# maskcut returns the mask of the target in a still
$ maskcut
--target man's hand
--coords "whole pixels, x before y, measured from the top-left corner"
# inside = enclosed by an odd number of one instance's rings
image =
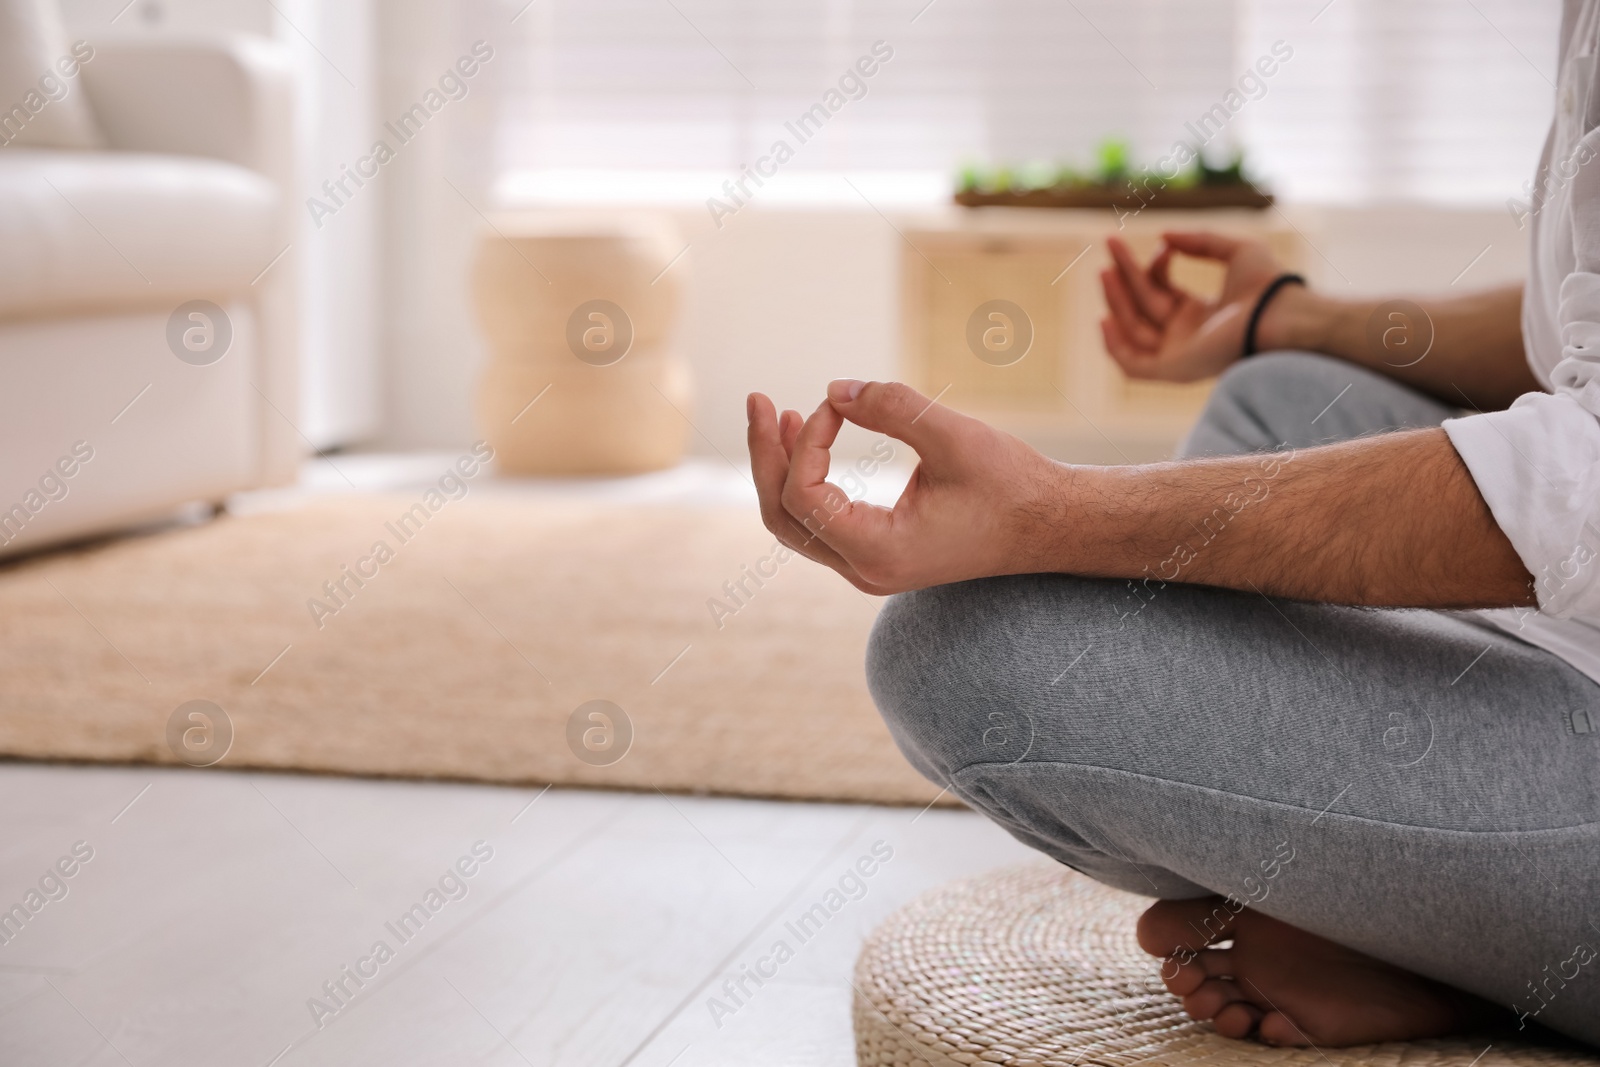
[[[1171,233],[1163,234],[1164,245],[1148,267],[1142,266],[1125,243],[1114,237],[1107,241],[1115,266],[1100,275],[1110,316],[1101,321],[1106,348],[1130,378],[1191,381],[1219,374],[1240,357],[1250,314],[1266,286],[1283,271],[1264,242],[1238,240],[1211,233]],[[1170,266],[1174,253],[1218,261],[1227,267],[1222,293],[1216,300],[1205,300],[1171,283]]]
[[[1499,607],[1534,604],[1532,581],[1442,429],[1395,432],[1313,449],[1119,467],[1056,464],[1010,435],[930,401],[903,384],[831,382],[828,397],[807,420],[790,410],[778,418],[770,399],[753,393],[748,402],[750,454],[765,524],[784,544],[836,570],[864,592],[880,595],[979,577],[1040,572],[1138,579],[1150,589],[1172,581],[1334,603],[1403,607]],[[907,443],[922,460],[892,510],[854,500],[827,479],[830,448],[845,420]]]
[[[1160,251],[1148,266],[1142,266],[1123,242],[1113,237],[1107,242],[1115,265],[1101,274],[1109,315],[1100,322],[1106,348],[1129,378],[1190,381],[1217,375],[1241,357],[1249,317],[1264,290],[1284,270],[1263,242],[1231,239],[1215,233],[1168,232]],[[1257,344],[1261,350],[1305,350],[1336,356],[1386,375],[1452,404],[1500,411],[1524,393],[1544,389],[1527,365],[1521,333],[1521,284],[1478,293],[1422,298],[1423,315],[1412,340],[1425,358],[1403,357],[1374,342],[1370,324],[1386,302],[1375,298],[1335,299],[1302,286],[1288,286],[1271,299],[1258,325]],[[1174,253],[1220,262],[1227,268],[1222,293],[1214,300],[1205,300],[1174,285],[1169,276]]]
[[[1049,524],[1041,513],[1065,499],[1060,482],[1068,468],[1052,462],[1016,438],[933,402],[904,384],[840,380],[829,384],[828,397],[807,420],[791,410],[778,417],[769,398],[752,393],[747,404],[749,449],[764,523],[784,544],[833,569],[864,591],[879,595],[984,576],[1048,569],[1037,534]],[[846,420],[910,445],[922,459],[893,510],[851,499],[828,479],[830,447]]]

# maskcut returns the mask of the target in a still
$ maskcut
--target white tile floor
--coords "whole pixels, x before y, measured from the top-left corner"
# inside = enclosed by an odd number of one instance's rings
[[[437,1065],[846,1065],[852,1063],[849,978],[856,949],[873,924],[918,891],[1032,855],[973,813],[467,785],[332,779],[219,771],[0,764],[0,808],[9,818],[0,851],[0,910],[12,907],[80,840],[94,853],[8,942],[0,946],[0,1063],[8,1065]],[[894,855],[804,944],[786,929],[881,840]],[[780,938],[795,950],[773,978],[734,1000],[722,985],[766,955]],[[444,895],[424,896],[480,840],[493,856]],[[388,926],[418,902],[438,908],[404,943]],[[342,978],[349,993],[334,1001],[322,985]],[[381,939],[393,954],[381,963],[368,958]],[[358,988],[343,967],[372,974]],[[308,1002],[322,997],[321,1026]],[[713,995],[731,1011],[713,1013]]]

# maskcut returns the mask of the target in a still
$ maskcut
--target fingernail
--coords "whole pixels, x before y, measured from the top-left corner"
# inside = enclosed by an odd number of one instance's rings
[[[756,393],[751,393],[747,395],[746,408],[747,421],[753,421],[756,403],[755,400]]]
[[[828,396],[831,401],[840,402],[847,402],[855,400],[860,394],[866,383],[862,381],[850,379],[835,379],[828,384]]]

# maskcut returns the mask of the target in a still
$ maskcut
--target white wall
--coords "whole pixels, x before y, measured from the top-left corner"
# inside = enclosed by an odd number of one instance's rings
[[[1312,257],[1313,280],[1331,293],[1358,295],[1468,291],[1522,279],[1526,271],[1528,234],[1518,229],[1509,211],[1494,208],[1453,210],[1396,204],[1362,208],[1292,209],[1290,215],[1312,241],[1318,253]]]
[[[707,226],[704,209],[672,209],[691,249],[673,269],[686,271],[687,295],[681,342],[695,374],[693,453],[744,461],[744,396],[753,389],[770,393],[780,404],[806,411],[819,403],[826,381],[841,376],[882,379],[896,377],[900,311],[897,275],[903,244],[891,223],[868,209],[768,210],[757,203],[742,211],[719,231]],[[1335,294],[1421,293],[1481,287],[1521,278],[1526,262],[1525,238],[1503,210],[1460,211],[1394,206],[1370,209],[1295,209],[1287,215],[1313,245],[1309,266],[1312,283]],[[473,435],[470,390],[484,353],[472,320],[465,281],[473,241],[441,224],[435,246],[448,252],[423,263],[394,263],[390,269],[416,275],[409,291],[418,298],[396,314],[388,369],[395,406],[382,443],[394,447],[455,445]],[[894,226],[904,230],[927,217],[893,213]],[[488,229],[473,215],[455,221],[475,233]]]
[[[809,413],[820,401],[827,381],[841,376],[880,380],[895,377],[899,331],[898,269],[901,240],[880,216],[868,210],[762,211],[753,205],[717,231],[701,225],[705,211],[685,213],[680,223],[693,237],[690,250],[678,267],[688,270],[688,295],[682,340],[695,374],[695,423],[705,437],[696,436],[691,448],[697,453],[710,453],[706,438],[738,463],[745,463],[745,396],[752,391],[766,392],[779,404]],[[855,455],[865,449],[869,436],[853,431],[841,436],[841,455]]]
[[[385,191],[381,182],[370,182],[339,206],[336,214],[315,220],[308,209],[299,211],[302,282],[302,430],[319,448],[362,441],[377,434],[381,419],[378,342],[380,225]],[[367,153],[381,125],[376,113],[377,67],[372,0],[274,0],[279,13],[272,18],[276,36],[295,50],[304,81],[300,102],[302,201],[312,196],[331,202],[321,187]]]
[[[378,46],[382,61],[378,107],[383,117],[404,113],[477,39],[502,47],[473,81],[467,98],[449,103],[385,169],[382,281],[385,300],[380,342],[386,358],[382,398],[384,420],[377,446],[402,448],[455,445],[474,438],[471,395],[483,352],[468,307],[467,274],[478,231],[485,226],[478,212],[486,203],[487,161],[480,153],[489,140],[482,132],[490,118],[487,83],[511,57],[495,27],[475,26],[457,7],[429,0],[384,0],[378,15]]]

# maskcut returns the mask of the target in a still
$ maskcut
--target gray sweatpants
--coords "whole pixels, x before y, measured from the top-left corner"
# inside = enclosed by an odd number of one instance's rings
[[[1052,573],[968,581],[892,597],[877,622],[867,655],[870,688],[902,751],[917,768],[1034,848],[1111,886],[1164,899],[1227,894],[1283,921],[1510,1007],[1520,1016],[1600,1046],[1600,732],[1575,732],[1572,723],[1600,722],[1600,687],[1554,656],[1459,614],[1425,610],[1379,610],[1290,601],[1196,586],[1076,578]],[[1441,422],[1452,410],[1380,376],[1325,357],[1285,352],[1245,360],[1223,376],[1184,451],[1200,456],[1294,447]]]

